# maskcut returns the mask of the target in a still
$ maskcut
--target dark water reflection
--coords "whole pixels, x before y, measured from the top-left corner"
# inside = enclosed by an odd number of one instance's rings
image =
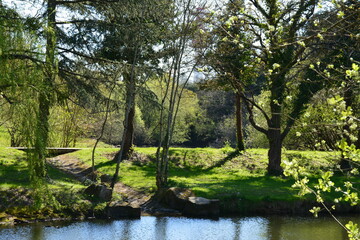
[[[39,223],[30,225],[16,226],[12,228],[0,228],[0,240],[73,240],[172,240],[188,240],[192,239],[221,240],[328,240],[338,240],[347,239],[346,232],[330,218],[318,218],[266,217],[224,218],[217,220],[178,218],[169,218],[143,217],[139,220],[107,221],[97,221],[66,223]],[[360,218],[340,218],[344,222],[351,220],[359,224]]]

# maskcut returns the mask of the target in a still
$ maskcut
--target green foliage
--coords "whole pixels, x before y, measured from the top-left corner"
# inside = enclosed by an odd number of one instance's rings
[[[0,7],[1,14],[0,23],[2,31],[0,33],[0,74],[1,110],[0,118],[3,125],[8,131],[10,135],[10,145],[24,145],[29,144],[29,138],[34,132],[33,126],[35,121],[34,115],[37,111],[35,107],[38,92],[41,88],[40,81],[43,76],[41,68],[36,64],[40,62],[37,54],[26,54],[29,52],[35,52],[38,48],[37,43],[40,38],[28,29],[26,25],[17,17],[17,13],[13,10],[9,10],[2,5]],[[7,15],[9,18],[2,17]]]
[[[312,194],[316,197],[316,201],[321,204],[324,209],[347,231],[350,239],[359,239],[359,231],[356,225],[350,222],[344,226],[331,212],[336,209],[336,203],[345,202],[353,206],[358,205],[360,201],[358,194],[359,190],[355,186],[358,182],[358,177],[356,177],[359,173],[356,168],[347,173],[346,177],[336,181],[334,177],[334,171],[330,169],[331,170],[320,171],[320,175],[317,180],[317,182],[310,183],[309,178],[308,177],[311,173],[307,167],[299,163],[295,158],[290,161],[284,161],[284,172],[285,176],[292,176],[295,180],[293,187],[299,189],[299,195],[303,196],[307,194]],[[342,152],[347,152],[347,161],[350,161],[356,164],[360,161],[360,155],[358,150],[353,146],[349,147],[345,139],[342,139],[338,146]],[[316,218],[322,209],[319,207],[314,207],[310,211]],[[334,204],[330,207],[328,207],[329,204]]]
[[[85,130],[82,125],[84,121],[83,117],[85,113],[84,109],[83,109],[78,106],[71,104],[67,104],[63,106],[54,106],[51,110],[50,117],[49,122],[50,120],[50,135],[49,146],[62,147],[75,147],[79,137]]]
[[[144,126],[148,134],[149,143],[153,144],[159,140],[160,129],[159,126],[160,109],[159,107],[164,96],[166,92],[165,86],[166,84],[164,77],[160,79],[154,79],[148,82],[147,84],[150,90],[155,94],[156,98],[156,102],[145,101],[141,101],[139,108],[142,110],[141,115]],[[184,88],[180,102],[173,134],[172,141],[175,144],[180,144],[188,140],[190,131],[190,126],[196,125],[196,117],[200,111],[197,94],[192,91]],[[164,104],[164,110],[163,119],[167,119],[169,108],[169,100],[170,99],[166,98]],[[165,130],[167,124],[165,122],[163,127]]]
[[[299,123],[297,127],[293,130],[291,134],[292,138],[290,137],[289,144],[292,144],[291,139],[295,148],[301,148],[301,147],[310,149],[325,150],[336,149],[335,146],[336,143],[339,139],[339,132],[343,126],[338,124],[340,118],[340,114],[344,109],[344,103],[345,102],[341,101],[336,104],[330,104],[330,101],[326,101],[322,96],[330,93],[324,92],[322,94],[314,97],[314,104],[310,105],[304,115],[299,119]],[[301,133],[295,136],[297,132]]]
[[[5,127],[1,126],[0,127],[0,147],[3,147],[10,146],[10,136],[8,132]]]
[[[348,229],[348,232],[349,240],[356,240],[360,239],[360,233],[358,225],[353,223],[354,222],[350,221],[344,226]]]
[[[224,154],[227,154],[235,150],[230,146],[230,142],[229,141],[225,141],[224,143],[224,147],[221,149]]]
[[[202,90],[204,84],[192,85],[191,88],[197,95],[199,105],[199,109],[195,112],[196,116],[190,127],[189,140],[185,144],[192,147],[222,147],[224,142],[225,141],[229,141],[233,147],[236,145],[236,139],[235,120],[234,113],[235,97],[233,93],[219,90],[210,89]]]

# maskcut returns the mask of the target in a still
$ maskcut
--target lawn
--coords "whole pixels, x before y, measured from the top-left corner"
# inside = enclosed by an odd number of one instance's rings
[[[210,198],[217,198],[226,203],[231,199],[237,202],[246,200],[248,203],[265,202],[293,203],[299,200],[314,199],[310,197],[299,197],[296,190],[291,187],[294,182],[291,178],[266,176],[267,160],[267,149],[249,149],[245,152],[239,154],[228,148],[217,149],[213,148],[170,148],[169,186],[190,188],[199,196]],[[156,147],[135,147],[136,154],[133,159],[121,163],[119,179],[125,184],[149,194],[154,193],[156,189],[155,178],[156,169],[155,162]],[[29,188],[29,176],[27,166],[26,154],[21,151],[0,147],[0,186],[1,190],[13,188]],[[283,160],[291,160],[296,159],[312,173],[310,180],[315,182],[320,170],[333,169],[339,158],[339,154],[332,152],[304,151],[283,150]],[[101,173],[113,175],[115,170],[115,164],[112,160],[118,149],[102,143],[95,151],[95,168]],[[48,166],[49,183],[50,189],[83,189],[85,186],[58,170]],[[78,147],[83,147],[84,149],[68,154],[68,155],[81,161],[90,167],[92,162],[91,156],[94,140],[85,139],[80,141]],[[334,176],[334,182],[339,183],[345,180],[346,176]],[[355,185],[360,183],[358,179],[350,179]],[[1,139],[1,145],[7,144],[5,139]]]
[[[295,182],[291,179],[280,177],[271,177],[266,175],[267,157],[267,149],[250,149],[243,153],[237,155],[223,149],[205,148],[171,148],[170,156],[169,182],[171,186],[185,187],[193,189],[197,195],[210,198],[224,198],[233,197],[244,198],[256,201],[264,199],[270,200],[293,201],[298,200],[297,191],[290,186]],[[120,180],[124,183],[139,190],[151,193],[156,189],[155,180],[156,167],[154,163],[156,148],[135,148],[136,152],[140,153],[137,159],[122,162],[120,170]],[[315,175],[319,169],[332,168],[335,162],[335,153],[308,151],[284,151],[284,159],[290,160],[296,158],[311,170]],[[111,175],[114,173],[115,163],[110,161],[118,149],[114,148],[100,148],[96,150],[95,161],[96,170]],[[91,148],[69,154],[91,166]],[[144,162],[143,158],[147,158]]]

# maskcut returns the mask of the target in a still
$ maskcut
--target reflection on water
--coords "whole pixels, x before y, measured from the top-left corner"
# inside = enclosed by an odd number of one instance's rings
[[[347,239],[346,232],[330,218],[318,218],[270,217],[223,218],[216,220],[162,217],[164,218],[148,217],[143,217],[139,220],[105,221],[76,222],[74,223],[39,223],[30,225],[16,226],[12,228],[0,228],[0,239],[5,240],[76,240],[167,240],[187,240],[193,239],[222,240],[304,240],[308,239],[315,240],[343,240]],[[342,218],[343,223],[351,220],[356,223],[360,223],[360,218]]]

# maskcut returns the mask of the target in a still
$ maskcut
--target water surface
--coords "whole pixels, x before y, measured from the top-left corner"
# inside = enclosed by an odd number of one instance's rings
[[[206,239],[207,240],[343,240],[347,239],[346,233],[335,221],[330,218],[309,218],[287,217],[255,217],[233,218],[221,218],[217,220],[164,217],[161,218],[150,217],[143,217],[139,220],[97,221],[91,221],[64,223],[39,223],[27,225],[20,225],[9,228],[0,228],[0,239],[4,240],[104,240],[191,240],[195,239],[200,240]],[[351,220],[359,224],[360,218],[340,218],[344,222]]]

